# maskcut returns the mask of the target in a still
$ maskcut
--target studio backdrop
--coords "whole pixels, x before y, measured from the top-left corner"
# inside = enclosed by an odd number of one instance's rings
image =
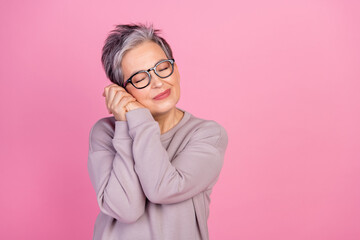
[[[223,168],[211,196],[209,224],[210,240],[305,240],[351,240],[360,239],[360,52],[360,5],[358,1],[314,0],[197,1],[191,0],[118,1],[72,0],[50,1],[42,0],[2,1],[0,5],[0,172],[0,239],[12,240],[19,239],[91,239],[94,225],[99,209],[87,170],[90,127],[101,118],[109,117],[102,94],[105,86],[110,84],[101,65],[101,49],[108,33],[118,24],[135,23],[153,23],[172,47],[181,77],[181,97],[177,106],[201,118],[213,120],[224,126],[228,133],[229,141]]]

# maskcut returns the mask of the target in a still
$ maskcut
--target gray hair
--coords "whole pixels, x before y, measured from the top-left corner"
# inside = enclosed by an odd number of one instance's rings
[[[162,49],[166,55],[168,59],[172,59],[173,57],[172,51],[169,45],[164,38],[159,36],[160,30],[153,28],[152,23],[149,27],[143,24],[132,24],[128,25],[117,25],[114,30],[112,30],[105,41],[102,51],[102,55],[101,60],[106,74],[110,81],[119,85],[123,86],[124,81],[121,67],[121,63],[122,59],[126,52],[130,50],[140,44],[146,41],[152,41],[159,45]]]

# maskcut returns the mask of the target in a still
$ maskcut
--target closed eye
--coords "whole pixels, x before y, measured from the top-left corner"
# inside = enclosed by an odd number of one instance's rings
[[[164,68],[159,70],[159,71],[163,71],[168,69],[168,67]]]
[[[144,78],[139,80],[138,80],[134,83],[138,83],[146,79]]]

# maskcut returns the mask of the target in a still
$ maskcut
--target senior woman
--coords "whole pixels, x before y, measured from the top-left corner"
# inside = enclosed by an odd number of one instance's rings
[[[186,111],[176,107],[180,94],[180,75],[169,44],[159,35],[159,31],[150,26],[133,24],[131,25],[119,25],[107,36],[102,54],[102,62],[107,76],[113,83],[105,88],[103,93],[108,111],[114,116],[101,118],[92,127],[90,132],[89,147],[88,169],[91,182],[95,190],[100,211],[95,222],[93,239],[120,240],[176,240],[209,239],[207,223],[209,213],[210,195],[220,173],[228,140],[226,130],[215,121],[198,118]]]

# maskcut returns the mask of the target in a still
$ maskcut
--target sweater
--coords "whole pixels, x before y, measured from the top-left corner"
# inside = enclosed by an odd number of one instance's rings
[[[161,135],[159,126],[147,108],[139,108],[126,113],[126,121],[118,121],[113,117],[106,117],[99,120],[92,126],[89,136],[89,151],[87,165],[91,183],[96,193],[97,202],[100,210],[94,225],[93,240],[209,240],[207,222],[209,214],[210,195],[213,187],[217,181],[223,165],[225,151],[228,143],[228,137],[225,129],[215,121],[198,118],[179,108],[184,114],[182,119],[172,128]]]

